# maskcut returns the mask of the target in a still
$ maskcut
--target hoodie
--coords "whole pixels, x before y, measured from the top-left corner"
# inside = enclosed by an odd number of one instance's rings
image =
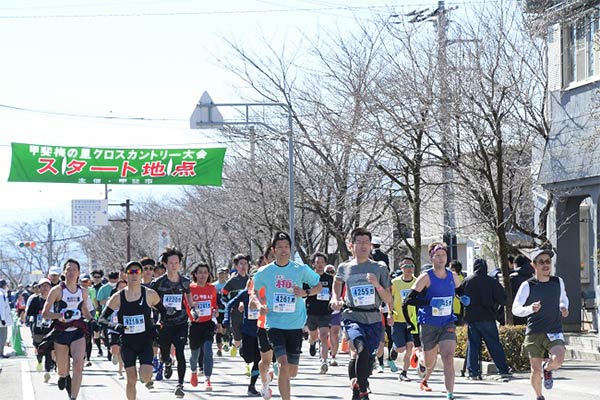
[[[487,272],[487,262],[483,259],[476,259],[474,263],[474,273],[466,278],[461,285],[464,290],[464,295],[470,296],[470,305],[465,307],[465,322],[495,321],[497,317],[499,307],[505,304],[507,299],[504,289],[497,280],[489,276]]]

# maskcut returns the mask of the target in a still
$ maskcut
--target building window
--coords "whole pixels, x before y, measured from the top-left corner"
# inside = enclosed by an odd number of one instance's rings
[[[573,82],[582,82],[598,76],[600,71],[600,64],[598,46],[598,34],[599,30],[598,13],[599,12],[595,11],[570,23],[564,27],[563,38],[563,67],[564,85],[567,86]]]

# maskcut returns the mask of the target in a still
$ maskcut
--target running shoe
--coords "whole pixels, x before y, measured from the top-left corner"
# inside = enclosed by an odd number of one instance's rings
[[[113,365],[118,365],[119,361],[119,356],[117,355],[113,355],[111,361]]]
[[[368,392],[364,392],[359,394],[359,400],[369,400],[369,394]]]
[[[223,346],[223,350],[224,352],[228,352],[229,350],[230,349],[228,344],[224,344]]]
[[[59,377],[58,382],[58,386],[59,390],[64,390],[66,386],[66,377]]]
[[[271,399],[272,395],[272,389],[267,386],[263,385],[262,389],[261,387],[260,395],[261,395],[263,399],[267,400]]]
[[[279,363],[275,362],[273,364],[273,371],[276,377],[277,375],[278,377],[278,364]]]
[[[398,370],[396,363],[392,360],[391,359],[387,361],[388,366],[393,373],[397,372]]]
[[[425,366],[420,363],[418,363],[417,372],[418,375],[421,379],[425,376],[426,372],[427,371]]]
[[[447,393],[446,398],[449,400],[453,400],[454,398],[454,397],[453,393]]]
[[[350,382],[350,386],[353,394],[352,396],[352,400],[360,400],[360,392],[359,387],[357,382],[357,378],[352,378]]]
[[[329,361],[329,365],[332,366],[338,366],[338,363],[336,359],[334,358],[333,358]]]
[[[118,373],[118,379],[120,380],[124,380],[125,378],[122,372],[120,370]]]
[[[535,399],[537,400],[545,400],[545,397],[544,396],[540,396]]]
[[[65,384],[65,388],[67,392],[69,399],[71,396],[72,382],[71,377],[70,375],[67,375]]]
[[[245,376],[250,377],[251,373],[250,365],[248,364],[246,364],[245,369]]]
[[[192,386],[193,387],[197,387],[198,383],[198,374],[196,372],[192,372],[191,375],[190,383]]]
[[[158,381],[162,381],[163,379],[163,364],[164,363],[160,362],[156,373],[156,377],[155,380]]]
[[[50,381],[50,377],[51,377],[49,372],[45,372],[44,377],[44,383],[48,383],[49,379]]]
[[[403,371],[399,374],[398,379],[399,381],[404,382],[411,382],[411,379],[407,376],[407,372],[405,371]]]
[[[182,384],[178,384],[174,392],[175,396],[179,398],[183,398],[185,394],[183,390],[183,386]]]
[[[416,351],[417,350],[413,350],[410,360],[410,364],[411,368],[416,368],[418,364],[418,357]]]
[[[40,362],[38,362],[36,366],[36,370],[37,372],[41,372],[43,368],[42,363]]]
[[[85,365],[87,367],[91,367],[92,365],[91,361],[87,361]]]
[[[211,391],[213,390],[211,382],[209,378],[208,377],[205,381],[205,391]]]
[[[247,391],[247,395],[253,397],[259,397],[261,396],[261,392],[257,391],[254,385],[249,385]]]
[[[152,363],[153,368],[153,372],[156,373],[158,369],[158,366],[159,362],[157,357],[154,357]]]
[[[311,345],[310,343],[309,352],[310,356],[314,357],[316,354],[316,343],[312,343]]]
[[[201,367],[198,371],[198,375],[199,377],[203,377],[205,375],[203,370]]]
[[[543,384],[545,389],[549,390],[553,388],[553,380],[552,371],[545,370],[548,364],[546,361],[543,365]]]
[[[155,389],[154,388],[154,383],[151,379],[150,381],[145,383],[145,387],[149,390]]]
[[[420,384],[419,389],[422,391],[429,392],[433,391],[432,390],[428,385],[426,380],[422,380]]]
[[[320,374],[326,374],[328,370],[328,366],[326,362],[322,362],[320,368]]]
[[[218,357],[222,357],[222,350],[220,349],[218,349],[216,353],[216,354]]]
[[[237,347],[233,346],[232,345],[230,352],[230,356],[232,357],[236,357],[238,352],[238,351]]]
[[[377,368],[377,372],[380,373],[384,373],[384,366],[380,364],[378,364]]]
[[[172,377],[173,371],[172,364],[170,363],[164,365],[164,377],[165,379],[169,379]]]

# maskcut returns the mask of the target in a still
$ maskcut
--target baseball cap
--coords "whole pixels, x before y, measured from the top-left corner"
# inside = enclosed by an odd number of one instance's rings
[[[327,273],[334,273],[335,271],[335,267],[333,265],[330,264],[326,265],[326,266],[324,270]]]
[[[535,259],[539,256],[543,254],[545,254],[552,258],[554,257],[554,252],[552,249],[548,248],[536,248],[531,254],[531,260],[535,262]]]
[[[382,240],[381,237],[377,236],[373,236],[371,240],[371,244],[376,245],[380,245],[382,244]]]
[[[90,274],[86,274],[88,273],[84,274],[83,273],[80,277],[81,282],[82,281],[86,281],[91,280],[91,278]]]
[[[140,269],[142,268],[142,264],[140,262],[136,261],[131,261],[126,265],[125,270],[126,271],[132,268],[136,268]]]
[[[229,273],[229,269],[226,267],[221,267],[217,269],[217,273]]]
[[[51,281],[50,280],[46,278],[43,278],[39,280],[38,285],[39,286],[43,285],[41,284],[46,284],[51,285]]]
[[[61,270],[58,266],[51,266],[49,269],[48,275],[60,275],[62,271]]]

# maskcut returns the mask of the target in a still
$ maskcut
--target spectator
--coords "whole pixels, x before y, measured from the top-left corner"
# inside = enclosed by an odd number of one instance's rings
[[[515,296],[520,287],[522,283],[533,277],[534,273],[534,269],[531,265],[531,261],[526,256],[522,255],[518,255],[515,259],[516,267],[514,272],[510,274],[510,282],[513,296]],[[516,325],[526,325],[527,321],[527,317],[520,317],[513,315],[513,323]]]
[[[455,294],[453,301],[453,313],[457,318],[456,325],[460,326],[464,325],[464,307],[460,300],[459,296]],[[460,282],[462,283],[466,277],[466,273],[462,272],[462,263],[458,260],[452,260],[449,264],[449,268],[456,273],[458,277]]]
[[[380,261],[384,262],[388,269],[389,271],[389,259],[388,255],[383,252],[380,248],[382,243],[382,239],[378,236],[374,236],[371,241],[372,250],[371,253],[371,257],[370,257],[373,261],[380,262]]]
[[[465,309],[465,318],[468,328],[467,366],[469,379],[479,379],[481,374],[478,360],[481,348],[481,340],[485,341],[486,346],[503,380],[507,381],[509,377],[509,371],[504,351],[500,341],[496,323],[496,319],[498,308],[506,303],[506,295],[500,283],[493,278],[487,275],[487,262],[483,259],[476,259],[474,263],[474,273],[465,279],[462,284],[464,295],[469,297],[470,301]]]
[[[11,309],[6,290],[7,288],[7,282],[3,278],[0,282],[0,358],[8,358],[3,352],[5,344],[7,340],[8,332],[8,326],[12,325]]]
[[[53,287],[59,284],[62,271],[58,266],[50,266],[48,274],[48,278],[51,282],[52,287]]]

